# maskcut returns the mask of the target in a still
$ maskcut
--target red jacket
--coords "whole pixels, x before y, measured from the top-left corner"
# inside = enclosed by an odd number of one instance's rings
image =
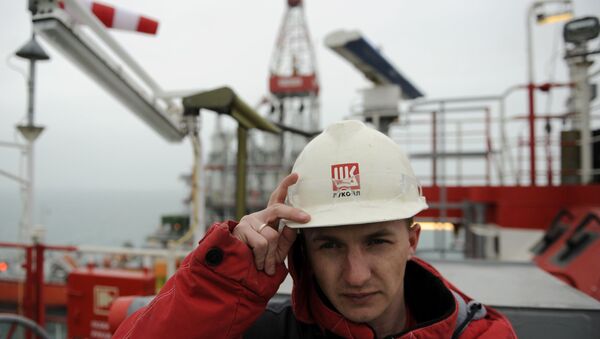
[[[326,304],[311,276],[310,268],[297,245],[292,248],[289,259],[290,273],[294,281],[291,307],[277,306],[267,308],[267,304],[277,291],[288,272],[283,264],[278,265],[274,277],[256,269],[251,250],[230,233],[237,223],[229,222],[211,227],[196,249],[186,258],[177,272],[167,283],[149,305],[138,311],[122,323],[113,338],[218,338],[315,337],[374,338],[374,333],[369,326],[350,322]],[[405,278],[405,299],[411,314],[416,320],[416,326],[392,337],[397,338],[450,338],[457,327],[461,305],[457,298],[464,297],[463,307],[470,299],[441,277],[439,273],[428,264],[418,259],[413,259],[408,263]],[[459,338],[516,338],[511,326],[504,316],[489,307],[484,318],[470,321]]]

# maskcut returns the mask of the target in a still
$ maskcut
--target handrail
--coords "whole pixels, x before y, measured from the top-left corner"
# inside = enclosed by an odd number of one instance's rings
[[[50,339],[49,334],[45,330],[45,329],[40,326],[36,323],[30,319],[19,315],[7,313],[0,313],[0,323],[4,322],[9,323],[15,323],[21,325],[35,333],[39,337],[46,339]]]

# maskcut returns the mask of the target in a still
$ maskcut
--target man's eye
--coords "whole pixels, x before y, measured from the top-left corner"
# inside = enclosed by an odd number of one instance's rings
[[[339,245],[337,243],[333,242],[326,242],[322,244],[321,244],[319,248],[322,249],[330,249],[339,248]]]
[[[389,242],[383,239],[372,239],[368,241],[368,245],[371,246],[375,245],[379,245],[384,244]]]

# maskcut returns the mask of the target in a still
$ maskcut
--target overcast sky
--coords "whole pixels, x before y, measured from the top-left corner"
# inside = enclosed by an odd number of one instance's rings
[[[347,115],[351,104],[356,100],[356,90],[369,86],[368,82],[348,64],[322,44],[328,32],[339,29],[358,29],[430,98],[476,95],[497,95],[512,85],[524,83],[526,76],[525,31],[525,12],[531,1],[513,0],[482,1],[478,0],[431,1],[351,0],[306,1],[305,8],[310,31],[315,45],[321,81],[321,122],[326,125]],[[163,139],[49,45],[41,41],[53,60],[39,64],[36,100],[36,122],[47,127],[36,147],[36,172],[38,189],[161,190],[181,186],[177,176],[189,170],[192,162],[191,148],[187,142],[172,144]],[[144,0],[109,0],[105,2],[143,13],[160,21],[159,34],[155,36],[118,32],[110,32],[165,90],[207,89],[225,85],[232,86],[248,103],[256,103],[267,91],[268,66],[286,2],[282,0],[257,1],[211,0],[184,1]],[[8,67],[5,59],[27,41],[31,32],[30,16],[25,0],[0,0],[0,111],[0,141],[14,141],[14,126],[24,118],[26,109],[26,84],[22,75]],[[536,78],[541,82],[552,74],[557,81],[567,80],[562,53],[562,42],[559,25],[534,27]],[[14,173],[19,171],[19,156],[15,150],[0,147],[0,169]],[[576,16],[600,14],[600,0],[575,0]],[[211,113],[205,113],[203,136],[208,136],[213,126]],[[0,189],[14,190],[17,183],[0,176]],[[525,112],[524,96],[516,96],[512,105]],[[27,64],[12,57],[9,62],[24,70]]]

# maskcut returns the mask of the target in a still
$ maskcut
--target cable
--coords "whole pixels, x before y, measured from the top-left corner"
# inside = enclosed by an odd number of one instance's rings
[[[25,82],[26,83],[27,83],[29,79],[28,77],[28,73],[11,62],[12,58],[15,55],[11,54],[10,54],[6,56],[5,62],[8,67],[18,73],[24,78]],[[20,119],[18,123],[23,123],[25,122],[27,118],[27,114],[24,114]],[[17,140],[16,136],[13,140]],[[15,134],[19,134],[16,131],[15,132]]]
[[[28,81],[28,75],[26,71],[11,63],[11,59],[15,56],[12,54],[8,54],[5,60],[6,61],[6,65],[13,70],[22,75],[26,82]]]

